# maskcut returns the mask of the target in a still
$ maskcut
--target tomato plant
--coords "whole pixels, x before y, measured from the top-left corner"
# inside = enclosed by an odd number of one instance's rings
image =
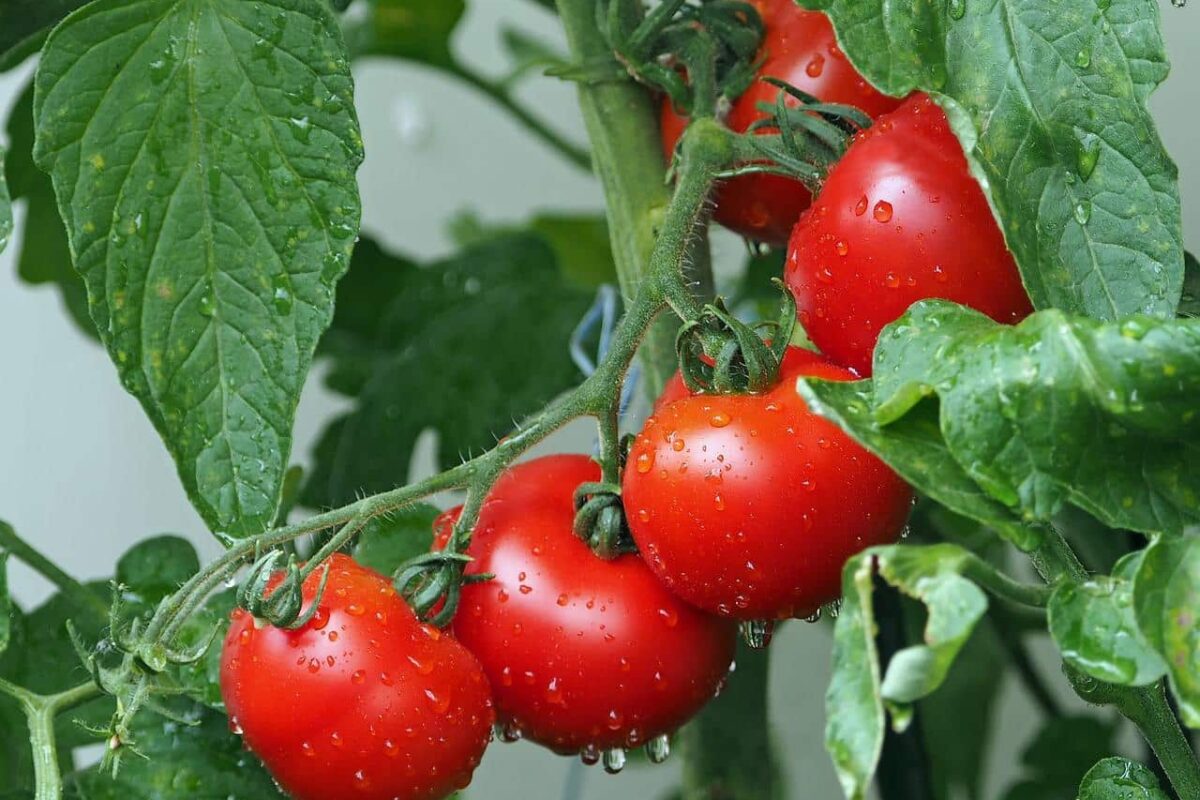
[[[831,171],[815,205],[800,217],[789,241],[785,277],[797,299],[801,324],[825,355],[868,376],[875,342],[883,327],[899,318],[916,300],[940,297],[972,307],[1000,322],[1016,323],[1032,310],[1015,263],[943,112],[927,95],[916,95],[859,136],[846,154]]]
[[[838,46],[833,27],[823,13],[801,9],[789,0],[755,0],[754,5],[762,17],[765,30],[755,76],[777,78],[825,101],[855,106],[873,117],[896,108],[898,101],[879,92],[857,72]],[[722,184],[714,195],[716,221],[745,237],[777,245],[785,244],[798,217],[811,203],[810,191],[797,180],[778,175],[762,174],[738,176]],[[724,121],[735,131],[744,132],[754,123],[769,118],[759,106],[775,104],[779,89],[758,79],[730,105]],[[661,123],[664,151],[671,157],[687,124],[687,118],[675,112],[669,99],[663,101]]]
[[[286,791],[298,798],[363,797],[368,798],[439,798],[468,784],[489,740],[494,715],[488,682],[476,658],[449,635],[420,622],[387,580],[344,555],[335,554],[328,561],[328,579],[320,599],[316,592],[323,575],[311,574],[303,586],[305,604],[318,603],[313,617],[295,631],[264,625],[245,610],[235,609],[225,640],[221,660],[221,687],[231,726],[263,761]]]
[[[572,530],[574,488],[600,477],[599,465],[585,456],[550,456],[514,466],[496,483],[483,504],[468,553],[473,559],[467,574],[492,574],[495,579],[465,587],[453,629],[456,636],[479,657],[493,686],[498,710],[508,736],[529,738],[561,752],[580,753],[594,761],[603,751],[637,745],[671,734],[714,696],[729,669],[734,654],[734,628],[683,603],[659,582],[637,555],[627,554],[608,562],[594,557]]]
[[[659,404],[631,448],[622,489],[633,537],[656,573],[681,597],[711,613],[748,620],[807,617],[840,595],[841,569],[847,558],[868,546],[896,541],[910,509],[911,491],[886,466],[826,420],[811,413],[792,387],[799,376],[846,382],[855,376],[808,351],[790,348],[783,362],[777,386],[762,395],[732,396],[698,394]]]
[[[845,797],[1200,800],[1200,681],[1195,602],[1200,593],[1200,263],[1186,251],[1179,175],[1147,102],[1169,73],[1165,32],[1186,43],[1196,16],[1143,0],[945,0],[502,0],[269,0],[0,0],[0,252],[20,283],[4,294],[7,358],[37,354],[38,375],[9,371],[56,419],[18,417],[0,534],[0,795],[39,800],[500,797],[495,766],[521,759],[523,797],[555,792],[642,796],[641,780],[667,782],[678,800]],[[87,550],[174,509],[141,474],[136,426],[106,424],[122,443],[76,441],[75,415],[102,387],[55,391],[50,369],[105,355],[176,470],[207,549],[169,533],[137,540],[107,568]],[[619,771],[636,745],[656,764],[675,749],[680,768],[618,782],[552,758],[556,752]],[[53,313],[28,331],[40,285],[54,288],[78,333],[78,354],[57,351]],[[751,240],[748,259],[709,244],[714,221]],[[56,502],[39,503],[41,457],[53,450]],[[17,560],[53,588],[39,605],[28,594]],[[459,213],[435,234],[430,210],[448,194]],[[328,392],[312,400],[296,426],[302,391],[318,375]],[[506,148],[519,129],[545,154]],[[489,736],[538,745],[487,750]],[[825,713],[804,707],[820,679]],[[136,499],[98,501],[124,483]],[[362,172],[365,142],[384,158]]]

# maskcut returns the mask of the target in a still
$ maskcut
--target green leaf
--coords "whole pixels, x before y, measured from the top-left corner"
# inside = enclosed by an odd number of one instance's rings
[[[13,230],[13,220],[11,199],[6,179],[5,164],[5,148],[0,145],[0,254],[7,246]]]
[[[830,382],[800,380],[796,388],[812,411],[835,422],[865,447],[883,460],[911,485],[956,513],[988,525],[1023,550],[1032,550],[1041,539],[1038,529],[1023,524],[1010,510],[988,496],[953,458],[939,430],[937,405],[930,403],[919,404],[908,415],[884,428],[875,419],[871,407],[874,397],[872,381]]]
[[[1098,574],[1084,583],[1065,582],[1056,587],[1048,606],[1050,631],[1067,663],[1096,679],[1112,684],[1141,686],[1154,682],[1165,674],[1167,665],[1141,634],[1134,614],[1132,581]]]
[[[426,504],[418,504],[400,510],[386,517],[377,517],[370,521],[359,536],[354,551],[354,557],[359,563],[384,575],[391,575],[403,564],[415,557],[430,552],[433,540],[433,522],[440,512],[436,507]]]
[[[1023,750],[1022,761],[1027,775],[1004,794],[1004,800],[1057,800],[1071,796],[1081,775],[1100,758],[1113,750],[1114,725],[1089,716],[1049,718]]]
[[[6,0],[0,4],[0,72],[18,64],[41,46],[47,32],[69,13],[84,4],[85,0]]]
[[[1187,726],[1200,729],[1200,571],[1200,536],[1195,531],[1178,538],[1160,537],[1149,546],[1137,567],[1133,582],[1133,603],[1139,626],[1144,635],[1166,660],[1170,683],[1178,702],[1180,715]]]
[[[885,329],[875,350],[874,383],[844,390],[818,411],[836,420],[836,413],[873,417],[874,450],[911,480],[911,446],[904,441],[911,417],[929,421],[931,397],[937,397],[939,444],[975,485],[1013,514],[1031,523],[1048,522],[1069,502],[1114,528],[1173,533],[1200,519],[1200,473],[1189,466],[1200,461],[1200,419],[1193,400],[1200,390],[1200,321],[1132,318],[1122,323],[1102,323],[1053,311],[1038,312],[1017,326],[999,325],[971,309],[932,299],[914,305],[906,315]],[[930,487],[929,493],[956,511],[994,524],[964,507],[955,505]],[[930,461],[925,471],[954,469]],[[917,485],[924,490],[933,479],[929,473]]]
[[[1157,776],[1150,769],[1139,763],[1118,757],[1109,757],[1098,762],[1087,772],[1079,786],[1078,800],[1169,800],[1169,795],[1161,789]]]
[[[144,710],[136,717],[133,732],[134,745],[147,757],[127,756],[123,758],[116,778],[94,766],[65,777],[65,797],[71,800],[225,800],[229,798],[286,799],[263,767],[243,746],[240,738],[230,733],[226,717],[197,705],[182,710],[190,724],[182,724]]]
[[[325,351],[334,357],[328,384],[357,400],[352,412],[329,425],[317,446],[316,463],[301,499],[307,506],[331,506],[353,501],[359,492],[376,492],[392,488],[406,481],[417,436],[430,427],[438,433],[436,462],[444,466],[491,446],[519,420],[576,383],[580,375],[568,356],[567,339],[592,298],[563,278],[552,249],[537,235],[511,233],[480,241],[456,257],[423,268],[386,254],[366,240],[359,245],[349,274],[339,288],[337,311]]]
[[[488,225],[471,212],[457,215],[450,223],[450,234],[459,246],[465,248],[484,243],[506,234],[536,234],[548,245],[555,255],[564,276],[583,288],[595,289],[603,284],[611,284],[617,281],[616,267],[612,257],[608,226],[604,214],[569,214],[547,213],[536,215],[522,226]]]
[[[717,798],[724,800],[780,800],[787,796],[787,788],[769,719],[768,686],[769,652],[755,651],[740,643],[736,659],[737,668],[720,694],[680,731],[678,742],[684,757],[683,793],[679,796],[686,800]]]
[[[118,561],[116,568],[116,579],[126,590],[134,593],[146,606],[152,606],[177,589],[200,569],[199,557],[191,543],[181,537],[173,535],[162,535],[143,540],[124,553]]]
[[[1176,167],[1167,154],[1144,102],[1169,71],[1153,0],[1062,0],[1051,5],[1035,0],[951,0],[946,4],[912,0],[801,0],[802,5],[830,13],[845,53],[873,84],[898,97],[919,88],[952,98],[948,113],[998,214],[1036,308],[1055,307],[1109,321],[1139,312],[1165,317],[1174,315],[1182,278],[1182,230]]]
[[[0,655],[7,649],[11,636],[13,608],[8,586],[7,569],[7,561],[10,554],[6,551],[0,551]]]
[[[212,529],[240,537],[259,532],[273,521],[289,452],[295,407],[317,339],[332,317],[333,287],[344,270],[360,220],[355,173],[362,156],[348,67],[337,25],[323,0],[97,0],[68,17],[47,40],[35,83],[36,162],[51,174],[77,268],[87,284],[92,316],[127,388],[137,397],[168,445],[193,503]]]
[[[926,546],[897,545],[871,548],[847,562],[843,574],[843,603],[834,631],[833,674],[826,696],[826,749],[830,753],[846,796],[852,800],[863,798],[878,763],[884,736],[884,708],[886,702],[896,728],[903,728],[911,718],[911,704],[935,691],[942,684],[954,659],[988,606],[985,593],[960,573],[971,554],[956,545],[943,544]],[[872,601],[875,573],[904,594],[925,604],[928,610],[923,642],[900,650],[893,657],[882,679],[876,644]]]
[[[349,13],[343,19],[343,30],[349,52],[354,56],[390,56],[424,63],[453,71],[455,62],[449,46],[450,39],[465,11],[465,0],[359,0],[360,13]]]
[[[25,205],[19,251],[15,258],[20,279],[31,285],[53,284],[57,287],[68,314],[89,338],[98,339],[99,335],[89,313],[86,289],[82,278],[73,268],[66,231],[58,212],[52,182],[33,162],[34,133],[33,120],[33,83],[29,82],[15,104],[8,119],[7,130],[10,146],[6,170],[13,200],[24,200]]]

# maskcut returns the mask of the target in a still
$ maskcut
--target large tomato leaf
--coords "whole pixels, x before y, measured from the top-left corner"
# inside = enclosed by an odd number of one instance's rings
[[[211,529],[237,537],[259,532],[274,519],[290,449],[295,407],[317,340],[332,316],[334,285],[344,271],[358,226],[360,207],[354,172],[363,157],[345,51],[336,23],[323,0],[98,0],[70,15],[48,38],[35,82],[36,163],[50,172],[78,270],[87,284],[92,316],[127,388],[139,399],[174,457],[189,496]]]
[[[135,719],[133,737],[139,750],[146,757],[125,756],[116,777],[97,767],[86,768],[65,777],[64,796],[72,800],[224,800],[228,798],[285,799],[285,795],[258,761],[228,729],[226,716],[196,705],[173,708],[188,724],[170,720],[150,712],[142,712]]]
[[[1106,683],[1124,685],[1145,685],[1160,679],[1167,671],[1167,664],[1139,629],[1134,607],[1133,577],[1144,553],[1139,551],[1127,557],[1115,567],[1113,575],[1097,575],[1082,583],[1064,582],[1056,588],[1047,607],[1050,631],[1062,654],[1064,661],[1084,673]]]
[[[1194,401],[1200,388],[1200,321],[1133,318],[1122,323],[1102,323],[1053,311],[1038,312],[1016,327],[996,324],[977,312],[942,301],[923,301],[883,332],[875,352],[874,381],[831,392],[827,384],[802,380],[800,390],[818,412],[835,420],[851,413],[874,420],[870,439],[848,424],[846,428],[908,477],[915,471],[906,437],[912,418],[927,420],[931,404],[938,408],[940,445],[977,487],[1016,516],[1033,523],[1048,521],[1067,503],[1080,507],[1111,527],[1176,534],[1200,518],[1200,473],[1189,467],[1200,461],[1200,419]],[[949,467],[940,462],[924,465],[924,484]],[[991,524],[974,510],[948,503],[956,511]]]
[[[360,493],[387,490],[406,482],[417,437],[429,428],[437,433],[436,462],[443,467],[491,446],[519,420],[577,382],[581,376],[569,357],[567,339],[590,303],[591,295],[567,280],[550,246],[538,235],[510,233],[479,242],[452,258],[424,267],[387,254],[367,240],[359,245],[349,274],[339,287],[337,313],[322,350],[334,358],[328,384],[356,400],[353,411],[327,427],[316,450],[316,463],[301,499],[306,505],[320,507],[352,502]]]
[[[5,170],[13,201],[25,201],[18,247],[15,257],[19,279],[30,285],[52,285],[57,288],[69,316],[88,337],[98,339],[98,333],[89,313],[86,289],[82,278],[73,268],[66,231],[58,212],[52,181],[34,164],[33,85],[31,80],[11,110],[6,129],[10,145]]]
[[[1167,154],[1144,102],[1168,71],[1155,0],[970,0],[930,3],[923,0],[799,0],[831,15],[844,51],[873,84],[898,97],[918,88],[952,97],[951,119],[995,208],[1036,308],[1054,307],[1108,321],[1137,313],[1173,316],[1182,281],[1182,227],[1176,167]]]
[[[1170,683],[1178,702],[1180,715],[1189,727],[1200,728],[1200,534],[1194,532],[1178,538],[1161,537],[1146,549],[1133,577],[1133,604],[1140,629],[1166,661]]]
[[[1169,800],[1169,794],[1162,789],[1158,779],[1154,772],[1142,764],[1119,757],[1109,757],[1100,761],[1085,774],[1078,790],[1078,800]]]
[[[826,694],[826,744],[847,797],[856,800],[864,797],[878,763],[884,738],[885,706],[892,713],[894,727],[903,728],[911,718],[912,703],[933,693],[945,679],[950,666],[987,607],[987,597],[980,588],[961,574],[970,552],[953,544],[922,546],[896,545],[869,549],[847,562],[843,574],[843,601],[834,632],[833,675]],[[925,604],[929,612],[922,642],[896,652],[883,674],[879,661],[872,599],[876,574],[905,594]]]

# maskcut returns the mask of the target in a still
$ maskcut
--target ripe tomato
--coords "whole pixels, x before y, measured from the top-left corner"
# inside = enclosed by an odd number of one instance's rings
[[[980,187],[969,173],[967,161],[943,111],[927,95],[917,95],[861,135],[832,170],[816,203],[798,222],[790,240],[784,279],[797,299],[799,319],[813,342],[832,360],[869,376],[873,349],[880,330],[920,299],[938,297],[970,306],[1001,322],[1014,323],[1033,311],[1016,266]]]
[[[421,623],[387,579],[340,554],[330,557],[328,581],[318,613],[305,625],[294,631],[259,625],[247,611],[236,610],[222,650],[220,688],[233,726],[289,794],[301,800],[340,798],[434,800],[466,786],[489,741],[494,714],[487,680],[475,657],[449,635]],[[321,576],[319,571],[307,579],[302,590],[307,603],[313,599]]]
[[[752,0],[764,20],[765,34],[759,55],[764,59],[758,76],[778,78],[825,101],[854,105],[873,117],[896,108],[900,101],[877,92],[855,69],[838,46],[832,25],[822,12],[802,10],[791,0]],[[801,212],[811,204],[810,192],[799,182],[779,175],[744,175],[724,183],[717,192],[715,220],[747,238],[782,246]],[[733,131],[744,132],[754,122],[767,116],[757,108],[759,103],[775,104],[779,89],[758,80],[732,104],[727,123]],[[675,113],[669,99],[663,103],[661,122],[664,149],[669,159],[688,121]]]
[[[633,445],[623,479],[623,500],[633,537],[650,566],[671,590],[697,607],[728,617],[751,620],[806,616],[840,595],[841,568],[849,557],[868,546],[896,540],[910,508],[911,492],[902,480],[830,422],[810,413],[793,386],[801,375],[848,381],[853,375],[810,352],[791,347],[775,388],[762,395],[691,395],[657,407]]]
[[[494,580],[465,586],[453,627],[456,636],[479,658],[493,686],[498,716],[507,729],[562,753],[580,752],[587,761],[598,757],[601,750],[637,745],[675,730],[712,698],[726,675],[734,653],[734,625],[687,606],[661,584],[636,554],[601,561],[573,531],[573,492],[579,484],[600,479],[600,468],[586,455],[556,455],[515,465],[497,481],[482,509],[468,552],[474,559],[467,574],[492,573]]]

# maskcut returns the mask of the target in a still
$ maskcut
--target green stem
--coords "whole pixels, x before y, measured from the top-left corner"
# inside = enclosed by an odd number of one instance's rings
[[[57,745],[54,724],[56,716],[99,695],[101,691],[95,683],[90,681],[53,695],[39,695],[0,678],[0,691],[14,698],[22,706],[28,725],[35,779],[35,800],[59,800],[62,796],[62,781],[58,760]]]
[[[1052,590],[1050,586],[1026,584],[1014,580],[1001,572],[984,560],[970,554],[965,560],[962,570],[963,575],[999,597],[1017,604],[1041,608],[1045,607],[1049,601]]]
[[[1064,670],[1072,687],[1080,697],[1091,703],[1111,705],[1135,724],[1154,752],[1181,800],[1200,800],[1200,762],[1166,701],[1162,682],[1144,687],[1119,686],[1099,682],[1068,666]],[[1049,584],[1066,580],[1079,582],[1087,579],[1087,574],[1067,542],[1057,530],[1049,529],[1042,545],[1030,555],[1035,566]]]
[[[588,172],[591,168],[591,158],[586,150],[571,142],[550,128],[515,99],[505,86],[482,75],[465,65],[455,62],[449,71],[493,100],[508,112],[527,129],[577,167]]]
[[[0,549],[8,551],[52,583],[79,608],[96,613],[100,619],[107,619],[110,607],[103,598],[72,577],[18,536],[13,528],[7,523],[0,521]]]
[[[651,96],[631,79],[612,78],[578,84],[579,102],[591,145],[594,164],[604,189],[613,255],[622,292],[628,305],[651,273],[650,262],[663,221],[670,198],[656,112]],[[580,64],[596,65],[596,72],[608,71],[618,75],[619,64],[597,26],[595,0],[556,0],[573,59]],[[672,320],[664,319],[651,329],[643,346],[642,362],[646,389],[654,397],[675,369],[674,339],[676,328]],[[693,254],[693,261],[708,258],[706,249]],[[694,265],[703,276],[705,265]]]

